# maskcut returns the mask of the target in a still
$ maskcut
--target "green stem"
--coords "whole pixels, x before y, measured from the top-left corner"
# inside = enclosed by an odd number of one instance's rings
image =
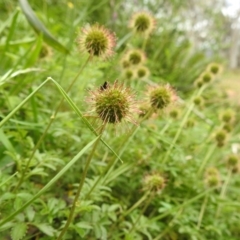
[[[126,216],[135,209],[141,204],[142,204],[142,201],[143,203],[148,196],[149,194],[149,192],[146,192],[133,206],[124,213],[123,212],[123,216]]]
[[[85,198],[86,199],[88,199],[93,191],[98,185],[101,180],[102,180],[103,176],[105,176],[105,180],[110,173],[112,169],[121,157],[121,156],[123,152],[124,151],[121,151],[117,158],[116,158],[109,162],[105,170],[98,178],[95,182],[94,184],[86,195]],[[133,132],[132,131],[132,136],[136,134],[135,133],[138,128],[135,128]],[[126,144],[124,144],[123,147],[124,150],[126,145]],[[124,142],[126,143],[130,141],[128,140],[126,141]]]
[[[162,232],[155,238],[152,240],[157,240],[161,239],[164,235],[168,233],[171,228],[173,224],[173,223],[183,211],[183,207],[182,209],[179,209],[179,210],[173,218],[168,224],[167,222],[167,227],[165,228],[163,232]]]
[[[147,119],[152,115],[153,111],[154,110],[150,109],[141,120],[138,125],[134,125],[130,132],[126,137],[127,138],[124,138],[121,144],[120,143],[121,151],[119,155],[121,156],[125,150],[128,145],[129,141],[131,141],[131,140],[135,135],[140,128],[140,125]],[[118,150],[119,152],[120,150],[120,149]]]
[[[140,123],[139,124],[139,125],[135,125],[127,136],[122,143],[118,145],[122,147],[122,148],[118,156],[120,156],[119,157],[110,161],[107,167],[103,173],[103,174],[100,175],[94,184],[86,195],[85,199],[89,198],[89,197],[93,191],[97,186],[102,179],[103,176],[105,176],[104,182],[105,181],[115,165],[121,157],[123,153],[128,145],[129,142],[134,136],[140,128],[139,126],[140,124],[150,116],[151,116],[152,112],[152,110],[148,110],[150,111],[142,118]]]
[[[194,100],[195,96],[197,96],[201,95],[206,86],[204,85],[203,85],[196,94],[194,94],[191,100],[191,103],[186,112],[178,130],[165,156],[162,162],[163,165],[167,160],[170,154],[178,139],[188,119],[190,115],[194,108],[193,98]]]
[[[148,39],[148,37],[145,37],[143,42],[142,49],[144,51],[145,51]]]
[[[216,148],[216,145],[215,144],[211,146],[208,151],[206,155],[205,156],[204,160],[203,160],[201,165],[197,173],[197,174],[199,177],[205,167],[208,161],[212,155]]]
[[[18,184],[13,191],[14,192],[16,192],[20,187],[23,182],[27,171],[29,167],[30,163],[34,156],[37,150],[45,137],[55,118],[64,100],[63,96],[62,98],[54,113],[51,117],[49,122],[43,133],[36,144],[32,152],[22,173],[19,181]],[[73,80],[66,91],[67,94],[71,89],[74,84],[75,83],[82,72],[84,68],[85,68],[91,57],[89,57],[84,64],[83,64],[78,73]]]
[[[179,137],[189,117],[194,107],[194,103],[191,103],[191,104],[186,113],[181,123],[179,128],[178,129],[177,133],[176,133],[174,138],[164,158],[162,162],[162,164],[164,164],[168,158]]]
[[[163,135],[171,125],[173,121],[172,120],[168,120],[165,125],[160,132],[160,135]]]
[[[144,213],[152,200],[155,195],[152,193],[145,204],[145,205],[138,217],[132,226],[132,227],[129,231],[130,234],[135,228],[141,217]]]
[[[220,197],[220,199],[224,199],[226,193],[227,187],[231,178],[232,174],[232,169],[230,168],[229,167],[227,177],[221,190]],[[217,209],[216,214],[216,218],[218,218],[221,210],[220,205],[219,203]]]
[[[82,188],[84,184],[87,173],[89,166],[94,154],[97,147],[100,139],[102,137],[99,137],[97,141],[96,141],[90,154],[87,159],[86,164],[84,169],[83,174],[78,187],[77,192],[74,199],[69,215],[66,223],[60,234],[57,239],[57,240],[61,240],[64,235],[67,231],[71,222],[72,222],[74,218],[74,214],[77,203],[79,199]],[[106,125],[105,123],[100,130],[100,134],[101,136],[103,132]]]
[[[218,187],[214,187],[212,188],[211,188],[202,193],[201,193],[194,197],[186,201],[180,205],[173,208],[167,211],[162,214],[151,219],[151,221],[155,222],[167,216],[172,213],[172,214],[179,209],[189,205],[194,202],[201,198],[210,192],[216,189]]]
[[[202,221],[204,215],[208,200],[208,196],[210,195],[207,194],[204,199],[204,201],[202,205],[198,220],[197,227],[198,231],[200,229]]]

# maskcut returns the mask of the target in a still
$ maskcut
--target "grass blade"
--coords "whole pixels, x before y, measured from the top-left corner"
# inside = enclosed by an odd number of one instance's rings
[[[61,43],[56,40],[43,24],[37,17],[36,15],[29,4],[27,0],[19,0],[19,3],[21,8],[29,23],[33,28],[38,35],[42,35],[44,41],[57,50],[66,54],[70,53],[69,52]]]

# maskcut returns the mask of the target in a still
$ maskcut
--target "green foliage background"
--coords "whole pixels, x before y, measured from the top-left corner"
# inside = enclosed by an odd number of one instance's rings
[[[176,106],[180,112],[179,118],[171,119],[168,109],[141,123],[131,136],[132,126],[108,128],[103,136],[105,143],[100,143],[92,159],[73,222],[65,235],[65,239],[136,239],[193,240],[198,239],[237,240],[240,236],[239,225],[240,215],[239,173],[234,173],[226,164],[226,157],[239,147],[240,138],[239,131],[239,106],[228,100],[219,86],[220,76],[206,88],[202,95],[205,103],[203,107],[194,106],[188,117],[184,119],[192,105],[192,99],[197,93],[193,83],[212,61],[224,62],[219,53],[221,47],[221,35],[214,34],[207,41],[206,49],[194,48],[188,34],[180,27],[189,6],[189,1],[140,1],[129,3],[120,0],[110,1],[71,1],[58,0],[38,1],[34,0],[29,3],[39,19],[59,42],[69,50],[69,55],[56,50],[46,42],[44,36],[35,33],[21,10],[17,1],[0,1],[0,119],[5,122],[0,127],[0,228],[2,239],[56,239],[65,223],[93,141],[97,139],[88,122],[96,129],[99,128],[98,122],[88,117],[89,107],[85,99],[89,89],[97,88],[106,81],[112,83],[118,79],[134,89],[139,100],[144,100],[147,83],[135,80],[129,81],[123,77],[119,63],[126,49],[142,47],[142,40],[137,37],[130,37],[128,23],[132,13],[144,9],[150,11],[157,19],[157,28],[146,44],[147,65],[151,73],[148,80],[152,83],[170,83],[181,98],[180,104]],[[116,56],[109,61],[91,61],[84,69],[67,98],[64,93],[86,60],[86,56],[77,50],[76,36],[85,24],[92,24],[98,22],[115,32],[117,37]],[[216,131],[224,126],[218,116],[227,108],[231,108],[235,113],[235,121],[223,147],[218,148],[214,139]],[[165,187],[160,194],[152,195],[144,192],[143,185],[144,177],[158,171],[165,179]],[[34,155],[21,187],[15,191],[34,148],[42,135],[53,113],[64,95],[65,99],[51,127]],[[221,176],[220,185],[216,188],[207,188],[204,170],[211,166],[217,167]],[[17,111],[13,110],[44,82],[49,76],[57,82],[49,81]],[[209,10],[205,13],[211,16],[213,27],[221,13]],[[207,57],[208,50],[212,52],[212,58]],[[10,112],[15,112],[8,120],[7,117]],[[173,142],[180,128],[179,137]],[[67,170],[68,162],[72,166]]]

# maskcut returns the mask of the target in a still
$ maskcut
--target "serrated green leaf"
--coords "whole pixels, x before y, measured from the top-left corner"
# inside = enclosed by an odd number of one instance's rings
[[[80,228],[76,226],[74,226],[75,231],[82,237],[84,237],[86,235],[87,231],[84,229]]]
[[[51,226],[46,224],[34,224],[38,229],[47,235],[53,237],[55,232],[57,231]]]
[[[82,222],[84,221],[80,222],[73,225],[76,226],[80,228],[87,229],[92,229],[93,228],[91,224],[88,222]]]
[[[21,8],[29,23],[33,28],[38,35],[42,35],[44,41],[57,50],[64,53],[68,54],[69,52],[63,45],[56,40],[43,24],[37,17],[36,15],[29,4],[27,0],[19,0],[19,3]]]
[[[80,222],[76,224],[75,223],[73,227],[78,234],[82,237],[84,237],[89,230],[93,228],[91,224],[87,222]]]
[[[21,240],[25,235],[27,231],[27,224],[23,222],[19,222],[21,223],[16,223],[12,229],[11,232],[11,239],[14,240]]]
[[[31,223],[33,220],[35,215],[35,211],[32,206],[30,206],[26,208],[26,214],[27,218]]]

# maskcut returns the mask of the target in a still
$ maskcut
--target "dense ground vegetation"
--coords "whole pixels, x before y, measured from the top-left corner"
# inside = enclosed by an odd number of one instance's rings
[[[135,11],[132,6],[120,1],[31,1],[22,0],[18,2],[9,0],[0,3],[0,147],[0,235],[3,240],[38,239],[88,239],[215,240],[238,240],[240,236],[240,196],[239,192],[240,178],[240,125],[239,104],[229,100],[220,87],[224,67],[219,57],[207,58],[205,52],[194,49],[185,32],[176,27],[176,11],[185,1],[170,1],[168,7],[163,0],[155,7],[141,3]],[[157,14],[158,7],[166,7],[169,17]]]

